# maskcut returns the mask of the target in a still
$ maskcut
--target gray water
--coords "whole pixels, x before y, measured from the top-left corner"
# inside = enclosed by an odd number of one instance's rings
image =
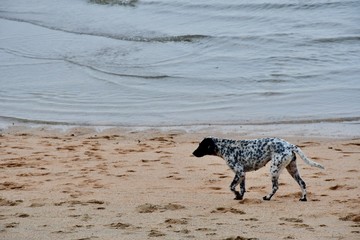
[[[74,125],[133,126],[179,126],[217,124],[228,125],[260,123],[275,123],[340,122],[360,120],[360,1],[343,1],[237,0],[185,0],[125,1],[107,0],[1,0],[0,7],[0,121]]]

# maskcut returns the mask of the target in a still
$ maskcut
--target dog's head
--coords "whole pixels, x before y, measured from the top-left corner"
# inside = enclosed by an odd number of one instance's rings
[[[218,150],[216,145],[213,139],[209,137],[204,139],[203,140],[199,145],[197,149],[193,152],[193,155],[197,157],[202,157],[206,155],[216,155]]]

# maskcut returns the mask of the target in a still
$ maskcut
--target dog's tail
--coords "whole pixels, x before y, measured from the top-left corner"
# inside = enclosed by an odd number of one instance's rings
[[[322,169],[326,169],[322,165],[313,161],[306,157],[306,156],[301,150],[299,147],[294,145],[293,151],[297,153],[304,161],[306,163],[311,166],[317,167]]]

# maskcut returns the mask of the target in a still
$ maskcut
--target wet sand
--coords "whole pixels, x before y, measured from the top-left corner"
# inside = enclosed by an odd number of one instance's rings
[[[325,166],[325,170],[308,166],[298,156],[298,167],[308,189],[308,202],[299,202],[300,188],[285,170],[280,177],[280,188],[271,201],[263,201],[262,197],[270,191],[271,185],[268,167],[247,174],[247,191],[243,201],[233,200],[233,196],[228,187],[234,175],[221,158],[214,157],[194,158],[191,154],[205,134],[179,131],[128,131],[113,129],[97,132],[91,129],[81,128],[63,132],[40,129],[15,129],[3,131],[0,136],[0,239],[194,239],[358,239],[360,232],[360,191],[359,187],[360,139],[345,139],[293,137],[285,138],[290,142],[299,145],[307,156]],[[234,134],[224,135],[229,137],[236,138]]]

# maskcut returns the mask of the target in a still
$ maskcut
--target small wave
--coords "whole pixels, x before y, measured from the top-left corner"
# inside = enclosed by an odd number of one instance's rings
[[[289,76],[284,74],[271,74],[271,78],[262,79],[256,80],[255,81],[259,83],[268,83],[275,84],[289,82],[283,78],[289,78]]]
[[[286,9],[301,9],[308,10],[327,7],[335,7],[347,5],[352,5],[358,2],[354,1],[348,0],[350,1],[337,1],[323,2],[319,2],[311,3],[313,2],[283,3],[274,3],[270,2],[256,3],[235,3],[233,4],[225,2],[224,3],[210,4],[205,2],[203,3],[198,3],[195,1],[185,4],[181,2],[171,1],[166,2],[160,1],[156,1],[142,2],[141,5],[159,5],[160,8],[165,6],[172,7],[178,7],[190,9],[207,10],[205,9],[218,11],[241,10],[250,10],[252,11]]]
[[[271,121],[267,122],[249,123],[243,125],[263,125],[282,124],[306,124],[325,123],[335,123],[354,122],[358,122],[360,121],[360,117],[339,117],[341,118],[337,118],[309,119],[291,120],[287,120]]]
[[[78,125],[78,124],[66,122],[54,121],[38,120],[21,118],[5,116],[0,116],[0,121],[3,122],[14,125],[17,124],[21,124],[40,125],[60,125],[67,126]],[[85,126],[87,124],[81,124]]]
[[[190,34],[171,36],[156,36],[152,37],[140,36],[127,36],[108,33],[94,32],[82,32],[73,30],[65,29],[58,27],[53,26],[49,26],[45,24],[30,20],[21,19],[13,17],[0,16],[0,19],[4,19],[9,21],[13,21],[26,23],[56,31],[80,35],[86,35],[91,36],[108,38],[117,40],[149,43],[154,42],[162,43],[173,42],[193,42],[208,38],[212,37],[208,35],[194,34]],[[3,12],[5,11],[0,11],[0,13]]]
[[[195,123],[183,124],[180,126],[243,126],[256,126],[277,125],[286,125],[309,124],[330,123],[343,123],[360,124],[360,117],[343,117],[341,118],[331,118],[309,119],[303,119],[295,120],[291,119],[287,120],[261,121],[250,121],[228,122],[216,122],[212,123],[200,122]],[[176,125],[167,125],[170,126],[178,126]]]
[[[142,36],[125,36],[109,34],[99,33],[77,33],[80,34],[85,34],[104,37],[121,40],[125,41],[144,42],[150,42],[148,43],[155,42],[163,43],[172,42],[194,42],[203,39],[207,38],[211,38],[211,36],[205,35],[193,34],[173,36],[148,37]]]
[[[137,36],[126,36],[109,34],[101,33],[80,33],[74,32],[72,33],[83,34],[104,37],[120,40],[126,41],[141,42],[150,42],[148,43],[155,42],[163,43],[172,42],[194,42],[203,39],[207,38],[211,38],[211,36],[195,34],[194,35],[190,34],[186,35],[170,36],[164,36],[156,37],[158,36],[153,37]]]
[[[128,126],[114,123],[108,123],[102,124],[87,122],[70,122],[56,121],[48,120],[30,119],[14,117],[4,116],[0,116],[0,126],[4,127],[20,125],[33,127],[40,126],[64,127],[96,127],[98,127],[102,126],[107,127]]]
[[[149,38],[150,41],[159,42],[191,42],[199,40],[206,38],[210,38],[210,36],[204,35],[178,35],[180,36],[159,37]]]
[[[351,42],[356,42],[360,41],[360,36],[346,36],[342,37],[338,37],[322,38],[321,38],[313,40],[313,42],[320,43],[334,43]]]
[[[0,51],[4,51],[5,52],[16,56],[20,56],[24,58],[36,59],[41,60],[42,60],[63,61],[81,67],[87,68],[94,71],[103,73],[109,75],[125,77],[137,78],[150,79],[161,79],[170,77],[169,75],[159,74],[148,75],[132,74],[123,73],[107,71],[96,67],[77,62],[73,60],[65,58],[58,58],[42,57],[24,53],[19,51],[12,50],[10,49],[0,48]],[[51,62],[43,62],[40,64],[48,64]],[[41,63],[36,63],[39,64]]]
[[[92,66],[81,63],[79,63],[69,59],[65,59],[63,60],[71,64],[82,67],[87,68],[94,71],[99,72],[110,75],[124,77],[140,78],[147,79],[161,79],[171,77],[168,75],[160,75],[162,74],[156,75],[149,75],[131,74],[121,73],[108,71]]]
[[[129,6],[134,7],[138,1],[139,0],[87,0],[91,3],[105,5],[114,5]]]

